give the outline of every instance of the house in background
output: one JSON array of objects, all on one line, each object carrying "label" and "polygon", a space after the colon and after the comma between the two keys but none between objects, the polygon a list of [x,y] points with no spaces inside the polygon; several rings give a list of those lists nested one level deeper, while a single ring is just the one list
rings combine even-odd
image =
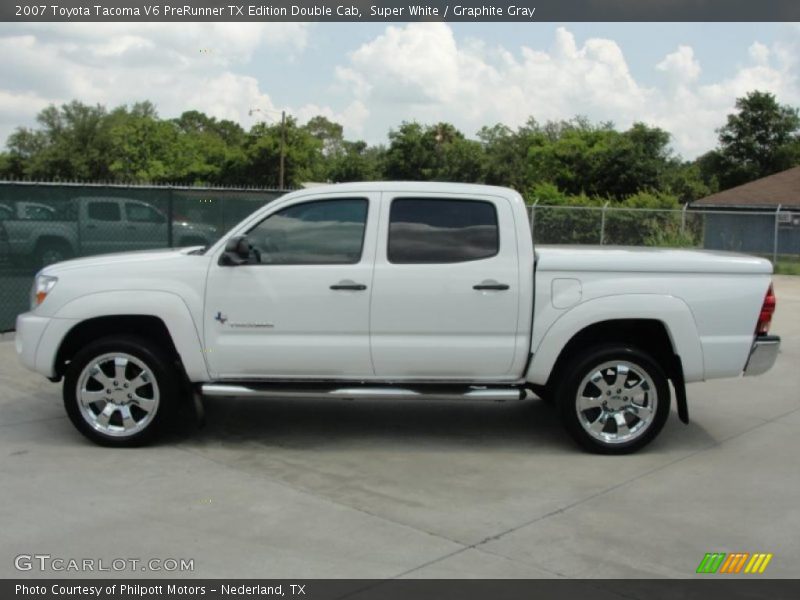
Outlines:
[{"label": "house in background", "polygon": [[800,255],[800,166],[786,170],[706,197],[691,203],[690,208],[706,211],[704,222],[704,248],[737,251],[773,256],[777,254]]}]

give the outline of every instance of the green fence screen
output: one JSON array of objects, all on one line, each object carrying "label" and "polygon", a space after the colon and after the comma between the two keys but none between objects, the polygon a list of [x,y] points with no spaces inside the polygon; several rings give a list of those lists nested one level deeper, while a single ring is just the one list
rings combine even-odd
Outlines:
[{"label": "green fence screen", "polygon": [[260,207],[285,193],[279,190],[223,188],[15,182],[0,182],[0,332],[13,329],[17,314],[29,310],[29,290],[35,273],[48,264],[75,257],[114,252],[211,244],[235,224]]}]

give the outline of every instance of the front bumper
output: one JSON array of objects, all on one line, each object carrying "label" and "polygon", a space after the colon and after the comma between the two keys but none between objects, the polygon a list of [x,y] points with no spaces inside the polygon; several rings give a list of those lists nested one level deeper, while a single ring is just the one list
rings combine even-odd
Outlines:
[{"label": "front bumper", "polygon": [[15,344],[15,348],[20,361],[25,367],[36,372],[36,355],[39,344],[46,329],[51,319],[46,317],[42,317],[29,312],[19,315],[16,321]]},{"label": "front bumper", "polygon": [[762,374],[771,369],[778,355],[781,341],[779,336],[765,335],[761,335],[756,337],[752,346],[748,360],[744,370],[744,376],[753,376]]},{"label": "front bumper", "polygon": [[20,362],[27,368],[50,378],[55,377],[55,359],[59,348],[64,338],[68,333],[78,322],[77,320],[42,316],[31,312],[18,315],[16,323],[15,346]]}]

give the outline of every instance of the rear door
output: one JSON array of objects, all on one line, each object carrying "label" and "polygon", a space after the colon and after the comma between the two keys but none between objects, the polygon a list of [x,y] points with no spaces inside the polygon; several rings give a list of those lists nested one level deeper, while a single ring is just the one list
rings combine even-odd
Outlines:
[{"label": "rear door", "polygon": [[519,292],[518,253],[514,220],[510,203],[503,197],[459,196],[435,194],[415,195],[385,195],[382,204],[381,235],[378,245],[374,275],[371,324],[371,346],[376,375],[382,378],[468,380],[500,380],[512,378],[518,327]]}]

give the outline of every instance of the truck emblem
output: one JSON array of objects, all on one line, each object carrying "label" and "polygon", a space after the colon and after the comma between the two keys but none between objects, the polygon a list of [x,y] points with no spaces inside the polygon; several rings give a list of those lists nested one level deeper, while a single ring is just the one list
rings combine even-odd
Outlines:
[{"label": "truck emblem", "polygon": [[226,316],[222,315],[222,313],[218,311],[214,319],[218,321],[222,324],[224,325],[227,320],[228,320]]}]

